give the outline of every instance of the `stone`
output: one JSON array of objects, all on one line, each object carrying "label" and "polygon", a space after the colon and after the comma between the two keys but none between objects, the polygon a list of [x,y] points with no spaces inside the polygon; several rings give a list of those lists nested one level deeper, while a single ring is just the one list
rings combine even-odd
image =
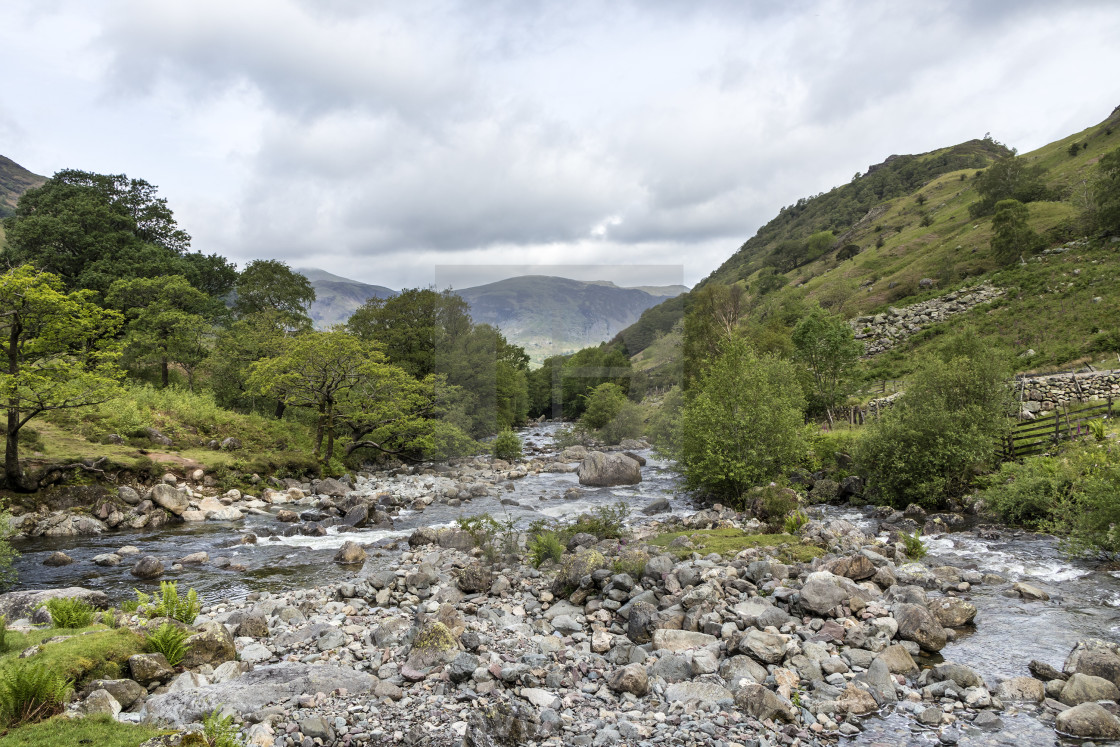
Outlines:
[{"label": "stone", "polygon": [[652,650],[663,650],[678,652],[690,649],[704,647],[716,643],[718,639],[712,635],[691,631],[667,629],[658,629],[653,632],[652,639]]},{"label": "stone", "polygon": [[581,463],[577,471],[580,484],[597,487],[607,487],[623,485],[633,485],[641,482],[641,466],[637,461],[623,454],[616,453],[608,454],[601,452],[591,452]]},{"label": "stone", "polygon": [[1038,587],[1024,582],[1017,582],[1011,587],[1022,598],[1029,601],[1049,601],[1050,597],[1047,593]]},{"label": "stone", "polygon": [[125,503],[132,506],[138,505],[141,501],[141,497],[137,491],[131,487],[127,486],[120,486],[118,489],[118,497]]},{"label": "stone", "polygon": [[338,480],[331,478],[327,478],[313,483],[313,489],[316,494],[334,497],[344,497],[350,489],[347,486]]},{"label": "stone", "polygon": [[731,692],[722,686],[708,681],[689,681],[672,684],[665,691],[665,700],[669,703],[687,703],[691,702],[716,703],[722,700],[730,700],[734,697]]},{"label": "stone", "polygon": [[122,708],[121,704],[107,691],[103,689],[97,689],[90,693],[83,702],[81,706],[82,712],[89,716],[102,714],[114,717],[121,712]]},{"label": "stone", "polygon": [[876,659],[884,662],[889,672],[893,674],[900,674],[908,676],[917,674],[919,670],[917,665],[905,647],[899,644],[892,644],[879,653]]},{"label": "stone", "polygon": [[826,570],[836,575],[846,577],[856,581],[866,580],[874,576],[877,569],[869,558],[861,554],[840,558],[827,565]]},{"label": "stone", "polygon": [[935,682],[951,681],[963,689],[984,687],[983,679],[972,669],[968,666],[952,663],[943,663],[937,665],[931,670],[930,679]]},{"label": "stone", "polygon": [[878,710],[879,706],[874,697],[869,691],[860,687],[854,682],[850,682],[837,700],[837,707],[846,713],[858,715],[864,715]]},{"label": "stone", "polygon": [[175,515],[180,516],[189,509],[189,500],[186,495],[170,485],[162,482],[153,487],[148,497],[155,504]]},{"label": "stone", "polygon": [[135,654],[128,659],[129,670],[133,680],[143,685],[153,682],[163,682],[170,678],[174,673],[163,654],[159,653]]},{"label": "stone", "polygon": [[227,437],[220,442],[220,449],[224,451],[232,451],[242,448],[242,442],[235,437]]},{"label": "stone", "polygon": [[800,604],[802,608],[820,615],[827,615],[838,606],[848,601],[853,594],[862,592],[851,579],[824,571],[817,571],[809,575],[800,591]]},{"label": "stone", "polygon": [[367,558],[367,553],[358,543],[347,540],[339,549],[333,558],[334,562],[345,565],[363,563]]},{"label": "stone", "polygon": [[654,634],[657,630],[657,608],[650,603],[638,601],[631,606],[627,623],[627,638],[637,644],[643,644],[650,643]]},{"label": "stone", "polygon": [[165,569],[163,562],[160,559],[153,556],[146,556],[137,561],[129,572],[134,576],[141,579],[148,579],[157,578],[163,574]]},{"label": "stone", "polygon": [[785,721],[792,723],[796,721],[798,714],[797,709],[790,702],[760,684],[747,684],[738,690],[733,697],[736,707],[758,720],[764,720],[768,719]]},{"label": "stone", "polygon": [[1102,706],[1094,702],[1086,702],[1058,713],[1056,720],[1056,728],[1059,733],[1085,739],[1120,739],[1120,721]]},{"label": "stone", "polygon": [[724,679],[728,686],[733,692],[737,692],[748,684],[761,684],[767,679],[768,675],[767,669],[750,657],[743,655],[736,655],[722,661],[719,667],[719,675]]},{"label": "stone", "polygon": [[940,651],[945,645],[948,640],[944,629],[925,607],[913,604],[896,604],[893,613],[898,625],[898,636],[904,640],[914,641],[926,651],[935,652]]},{"label": "stone", "polygon": [[43,561],[43,565],[51,567],[56,567],[68,565],[73,563],[73,559],[65,553],[60,551],[56,551],[52,553]]},{"label": "stone", "polygon": [[552,693],[542,688],[522,687],[520,693],[522,697],[538,708],[549,708],[558,705],[559,699]]},{"label": "stone", "polygon": [[267,637],[269,633],[268,623],[264,616],[255,614],[251,614],[242,619],[236,629],[236,635],[242,637],[249,637],[258,638]]},{"label": "stone", "polygon": [[247,662],[255,664],[269,661],[273,656],[272,652],[265,646],[257,641],[244,646],[239,655],[241,661]]},{"label": "stone", "polygon": [[189,554],[177,560],[176,562],[183,565],[191,565],[204,564],[209,562],[209,556],[207,552],[203,551]]},{"label": "stone", "polygon": [[642,509],[642,513],[646,515],[651,515],[668,512],[672,509],[666,497],[659,497]]},{"label": "stone", "polygon": [[1025,676],[1010,678],[1001,682],[996,688],[995,695],[1003,701],[1014,701],[1041,702],[1045,697],[1045,684],[1039,680]]},{"label": "stone", "polygon": [[467,594],[486,592],[491,588],[493,581],[493,576],[489,568],[479,563],[474,563],[461,569],[456,581],[459,589]]},{"label": "stone", "polygon": [[323,740],[325,742],[333,742],[335,735],[334,730],[323,717],[316,715],[300,720],[299,729],[306,738]]},{"label": "stone", "polygon": [[959,628],[972,622],[977,614],[977,608],[970,603],[957,597],[945,597],[931,600],[928,605],[930,610],[941,625],[948,628]]},{"label": "stone", "polygon": [[753,629],[748,631],[739,642],[738,649],[741,653],[749,655],[761,662],[768,664],[775,664],[781,662],[784,657],[787,643],[787,639],[783,636]]},{"label": "stone", "polygon": [[227,661],[236,659],[237,654],[235,644],[232,636],[224,625],[211,621],[202,623],[198,626],[199,632],[187,638],[185,642],[187,649],[182,664],[186,668],[192,668],[207,664],[216,666]]},{"label": "stone", "polygon": [[1115,701],[1120,698],[1120,691],[1115,684],[1104,678],[1077,672],[1070,676],[1061,690],[1059,700],[1066,705],[1074,706],[1087,702],[1093,702],[1101,700],[1110,700]]},{"label": "stone", "polygon": [[1063,665],[1063,672],[1068,675],[1076,672],[1105,678],[1120,687],[1120,655],[1115,644],[1097,639],[1091,639],[1084,641],[1079,641],[1071,651]]},{"label": "stone", "polygon": [[448,627],[443,623],[438,621],[425,623],[417,632],[408,659],[409,666],[419,669],[451,662],[459,654],[459,643]]},{"label": "stone", "polygon": [[458,683],[470,679],[474,671],[480,666],[480,661],[478,657],[465,651],[459,653],[452,661],[449,666],[447,671],[452,682]]},{"label": "stone", "polygon": [[137,682],[131,679],[124,679],[110,680],[100,679],[90,682],[87,687],[87,691],[105,690],[117,701],[122,709],[127,709],[147,695],[147,690]]}]

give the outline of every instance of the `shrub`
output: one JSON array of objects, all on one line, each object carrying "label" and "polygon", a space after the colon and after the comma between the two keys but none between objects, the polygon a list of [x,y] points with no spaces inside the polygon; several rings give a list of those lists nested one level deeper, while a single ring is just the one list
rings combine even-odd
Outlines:
[{"label": "shrub", "polygon": [[628,438],[639,438],[642,434],[644,426],[644,414],[642,409],[639,405],[627,400],[613,418],[605,425],[596,431],[597,436],[604,442],[608,444],[617,444]]},{"label": "shrub", "polygon": [[625,573],[635,580],[640,580],[649,561],[649,557],[648,553],[642,550],[634,548],[625,548],[612,563],[612,571],[616,574],[620,574]]},{"label": "shrub", "polygon": [[927,553],[925,546],[921,540],[921,529],[915,531],[913,535],[904,533],[900,534],[900,538],[903,543],[907,557],[912,560],[919,560],[924,557]]},{"label": "shrub", "polygon": [[758,356],[744,340],[736,338],[723,343],[719,356],[702,371],[683,411],[681,442],[681,462],[688,488],[741,507],[747,491],[753,486],[775,479],[803,460],[807,453],[803,424],[804,398],[796,369],[789,362],[770,355]]},{"label": "shrub", "polygon": [[81,599],[74,597],[61,597],[48,600],[44,605],[50,613],[54,627],[71,629],[87,627],[92,624],[96,614],[94,608],[88,603]]},{"label": "shrub", "polygon": [[176,582],[161,582],[161,599],[148,611],[149,617],[166,617],[174,619],[189,625],[193,624],[200,610],[197,593],[193,588],[189,589],[186,598],[179,598]]},{"label": "shrub", "polygon": [[221,716],[220,709],[216,709],[203,718],[203,733],[210,747],[244,747],[244,743],[240,737],[232,715]]},{"label": "shrub", "polygon": [[37,662],[15,661],[7,667],[0,678],[0,719],[7,726],[38,722],[62,712],[72,692],[71,683]]},{"label": "shrub", "polygon": [[799,534],[809,520],[808,516],[803,510],[797,509],[785,517],[783,529],[784,533],[794,535]]},{"label": "shrub", "polygon": [[149,651],[156,653],[162,653],[170,665],[174,667],[183,661],[187,650],[186,640],[191,633],[171,623],[164,623],[153,632],[148,634],[146,641]]},{"label": "shrub", "polygon": [[522,458],[522,443],[520,438],[511,430],[507,429],[498,434],[494,439],[491,445],[491,451],[494,458],[509,461],[514,461]]},{"label": "shrub", "polygon": [[555,532],[551,531],[545,531],[535,537],[530,542],[529,547],[530,563],[538,569],[545,561],[559,562],[565,549]]}]

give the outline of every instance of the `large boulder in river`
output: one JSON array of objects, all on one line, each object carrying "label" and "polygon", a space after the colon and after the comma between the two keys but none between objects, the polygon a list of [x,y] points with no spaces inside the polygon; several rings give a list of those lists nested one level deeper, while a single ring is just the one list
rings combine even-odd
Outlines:
[{"label": "large boulder in river", "polygon": [[145,556],[138,561],[130,571],[133,576],[143,579],[149,579],[156,578],[162,575],[165,569],[162,561],[158,558],[154,556]]},{"label": "large boulder in river", "polygon": [[1079,672],[1085,674],[1103,678],[1120,687],[1120,646],[1096,638],[1077,642],[1063,665],[1063,672],[1068,675]]},{"label": "large boulder in river", "polygon": [[947,641],[947,636],[943,627],[925,607],[914,604],[896,604],[893,613],[898,625],[898,635],[901,639],[915,642],[923,649],[930,652],[940,651],[945,645]]},{"label": "large boulder in river", "polygon": [[1087,702],[1065,710],[1057,715],[1056,724],[1057,731],[1063,734],[1085,739],[1120,739],[1120,721],[1102,706],[1094,702]]},{"label": "large boulder in river", "polygon": [[177,516],[181,516],[189,507],[189,500],[186,495],[170,485],[161,482],[153,487],[148,497],[152,502]]},{"label": "large boulder in river", "polygon": [[608,454],[601,452],[591,452],[581,463],[577,471],[580,484],[597,487],[605,487],[638,484],[641,480],[641,466],[636,460],[624,454],[616,453]]},{"label": "large boulder in river", "polygon": [[17,591],[0,594],[0,613],[9,622],[30,616],[35,609],[50,599],[59,598],[78,598],[99,609],[105,609],[110,606],[111,600],[104,592],[78,587],[67,587],[50,590],[33,590]]},{"label": "large boulder in river", "polygon": [[334,562],[341,564],[353,564],[362,563],[367,559],[367,554],[363,548],[358,543],[351,541],[347,541],[339,548],[334,557]]},{"label": "large boulder in river", "polygon": [[1120,696],[1120,690],[1109,680],[1096,676],[1079,673],[1074,673],[1064,685],[1059,696],[1059,700],[1066,705],[1074,706],[1087,702],[1094,702],[1102,700],[1109,700],[1116,701]]}]

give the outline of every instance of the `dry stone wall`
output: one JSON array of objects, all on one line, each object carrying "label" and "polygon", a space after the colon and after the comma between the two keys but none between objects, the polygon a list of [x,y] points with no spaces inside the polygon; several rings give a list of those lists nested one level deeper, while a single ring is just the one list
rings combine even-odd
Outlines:
[{"label": "dry stone wall", "polygon": [[1075,403],[1098,402],[1111,398],[1120,405],[1120,370],[1056,374],[1043,376],[1021,377],[1016,380],[1016,393],[1021,402],[1022,413],[1029,415],[1034,415],[1065,407]]},{"label": "dry stone wall", "polygon": [[1004,291],[989,284],[985,283],[972,288],[951,292],[940,297],[901,308],[891,307],[887,313],[862,316],[850,321],[856,339],[864,341],[865,355],[871,356],[888,350],[922,329],[943,321],[949,317],[969,310],[976,306],[993,300],[1003,295]]}]

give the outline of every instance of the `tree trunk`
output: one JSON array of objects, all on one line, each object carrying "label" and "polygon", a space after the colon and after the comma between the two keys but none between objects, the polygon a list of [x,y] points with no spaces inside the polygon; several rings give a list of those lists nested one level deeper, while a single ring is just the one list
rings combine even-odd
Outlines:
[{"label": "tree trunk", "polygon": [[275,412],[275,417],[279,420],[283,419],[284,414],[286,409],[286,404],[282,401],[278,400],[276,405]]},{"label": "tree trunk", "polygon": [[327,443],[326,456],[323,463],[327,463],[333,458],[333,454],[335,435],[335,428],[333,406],[333,402],[328,402],[327,407]]},{"label": "tree trunk", "polygon": [[313,448],[313,458],[319,461],[322,451],[322,444],[324,436],[326,416],[324,406],[320,404],[315,440]]},{"label": "tree trunk", "polygon": [[23,477],[19,461],[18,442],[19,409],[8,409],[7,420],[6,449],[5,458],[5,479],[9,489],[23,490]]},{"label": "tree trunk", "polygon": [[163,357],[161,360],[161,376],[162,388],[167,388],[169,384],[169,363],[167,358]]}]

